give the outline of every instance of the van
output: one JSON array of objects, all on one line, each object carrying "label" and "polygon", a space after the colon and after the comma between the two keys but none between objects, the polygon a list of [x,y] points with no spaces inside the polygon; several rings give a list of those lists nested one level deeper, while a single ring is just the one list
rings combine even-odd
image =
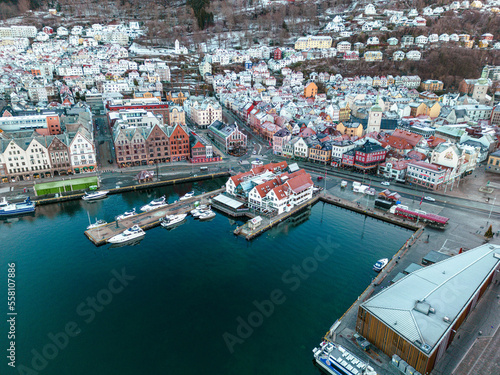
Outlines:
[{"label": "van", "polygon": [[204,171],[208,170],[208,167],[206,166],[202,166],[201,168],[200,166],[200,171]]}]

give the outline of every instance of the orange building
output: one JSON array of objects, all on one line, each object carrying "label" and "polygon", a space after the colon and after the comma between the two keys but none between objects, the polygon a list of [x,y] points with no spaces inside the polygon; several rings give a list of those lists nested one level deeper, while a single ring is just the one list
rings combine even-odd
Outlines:
[{"label": "orange building", "polygon": [[50,135],[62,134],[60,124],[60,119],[58,115],[47,115],[46,119],[47,123],[47,127]]},{"label": "orange building", "polygon": [[305,86],[304,91],[304,96],[307,98],[313,97],[313,98],[317,95],[318,89],[317,85],[313,82],[310,82]]}]

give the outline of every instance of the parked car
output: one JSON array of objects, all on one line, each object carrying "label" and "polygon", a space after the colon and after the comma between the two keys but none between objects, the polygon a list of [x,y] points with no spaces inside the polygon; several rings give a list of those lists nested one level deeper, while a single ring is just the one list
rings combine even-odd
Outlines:
[{"label": "parked car", "polygon": [[436,199],[430,196],[424,196],[424,200],[432,202],[436,201],[434,200]]},{"label": "parked car", "polygon": [[382,181],[381,184],[381,185],[386,186],[390,186],[390,182],[386,181]]},{"label": "parked car", "polygon": [[255,150],[251,153],[254,155],[258,154],[257,153]]}]

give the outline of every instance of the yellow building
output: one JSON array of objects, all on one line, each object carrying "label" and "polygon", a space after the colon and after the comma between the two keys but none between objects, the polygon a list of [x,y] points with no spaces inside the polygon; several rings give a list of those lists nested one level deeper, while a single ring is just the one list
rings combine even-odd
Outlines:
[{"label": "yellow building", "polygon": [[421,88],[422,90],[431,91],[439,91],[443,90],[444,86],[443,82],[438,80],[427,80],[421,83]]},{"label": "yellow building", "polygon": [[363,55],[365,61],[382,61],[383,57],[383,56],[382,52],[378,51],[368,51],[364,53],[364,57]]},{"label": "yellow building", "polygon": [[496,151],[496,152],[491,153],[488,159],[486,170],[487,171],[489,172],[500,173],[500,151]]},{"label": "yellow building", "polygon": [[329,36],[308,36],[306,37],[302,37],[298,39],[295,44],[295,49],[298,50],[314,48],[322,49],[325,48],[331,48],[332,44],[332,38]]},{"label": "yellow building", "polygon": [[343,135],[348,135],[351,137],[355,136],[360,137],[362,137],[364,131],[363,127],[361,123],[344,123],[340,122],[337,126],[336,129]]},{"label": "yellow building", "polygon": [[343,106],[339,105],[340,110],[339,115],[339,121],[341,122],[350,120],[350,116],[351,110],[349,104],[350,103],[345,102],[345,106]]}]

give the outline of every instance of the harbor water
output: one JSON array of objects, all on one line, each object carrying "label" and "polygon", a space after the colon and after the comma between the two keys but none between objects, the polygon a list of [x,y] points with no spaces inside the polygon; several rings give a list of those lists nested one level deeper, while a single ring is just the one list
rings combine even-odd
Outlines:
[{"label": "harbor water", "polygon": [[220,179],[111,196],[96,202],[75,201],[38,207],[35,215],[0,222],[0,298],[4,307],[0,327],[3,354],[9,347],[7,313],[7,273],[9,263],[15,263],[15,368],[9,367],[7,357],[2,354],[1,374],[27,373],[32,370],[39,374],[101,375],[172,374],[318,374],[312,363],[312,351],[335,320],[341,316],[376,275],[371,268],[378,259],[392,256],[413,232],[343,209],[320,203],[302,212],[250,242],[233,235],[233,230],[243,223],[219,214],[210,222],[201,222],[190,217],[182,225],[170,230],[159,227],[147,231],[145,238],[134,246],[112,247],[95,247],[83,234],[90,217],[112,221],[114,217],[134,207],[138,208],[155,198],[165,194],[171,203],[190,190],[200,193],[218,188],[226,181]]}]

